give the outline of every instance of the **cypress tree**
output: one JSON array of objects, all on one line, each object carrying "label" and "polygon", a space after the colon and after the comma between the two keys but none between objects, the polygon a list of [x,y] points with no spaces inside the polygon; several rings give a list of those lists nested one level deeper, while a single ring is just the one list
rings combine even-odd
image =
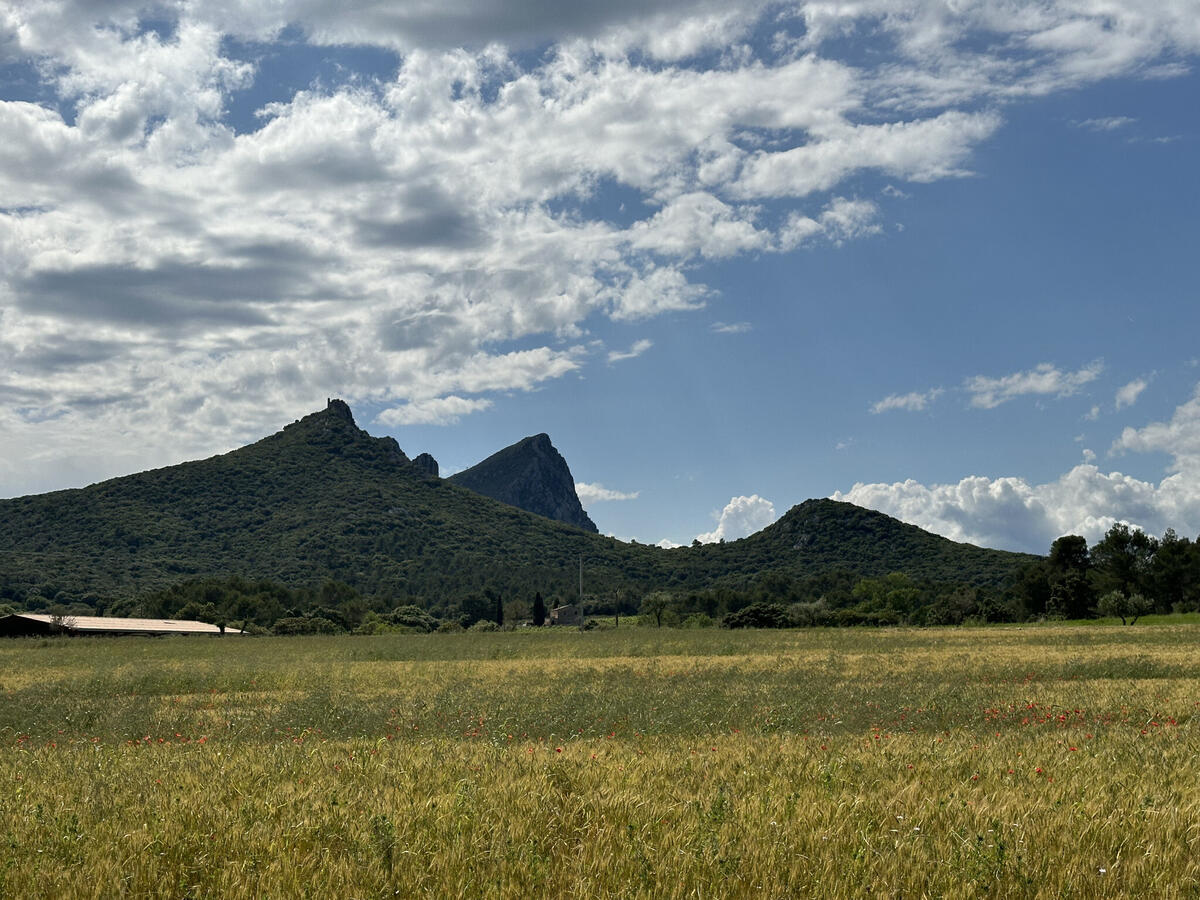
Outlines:
[{"label": "cypress tree", "polygon": [[545,623],[547,610],[542,596],[539,591],[535,596],[533,607],[533,620],[535,627],[542,627]]}]

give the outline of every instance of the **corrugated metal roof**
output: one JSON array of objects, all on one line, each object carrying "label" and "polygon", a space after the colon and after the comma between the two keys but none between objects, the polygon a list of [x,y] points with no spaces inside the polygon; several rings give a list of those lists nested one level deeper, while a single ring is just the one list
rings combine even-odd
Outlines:
[{"label": "corrugated metal roof", "polygon": [[[84,616],[72,615],[57,617],[46,614],[26,613],[16,613],[15,617],[56,625],[68,631],[84,633],[102,633],[205,634],[218,634],[222,633],[217,625],[195,621]],[[242,630],[227,627],[224,634],[242,634]]]}]

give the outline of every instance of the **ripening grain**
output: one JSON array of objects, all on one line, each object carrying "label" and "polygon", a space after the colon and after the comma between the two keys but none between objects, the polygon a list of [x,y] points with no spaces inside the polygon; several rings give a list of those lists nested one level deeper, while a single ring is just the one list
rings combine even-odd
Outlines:
[{"label": "ripening grain", "polygon": [[0,896],[496,896],[701,897],[724,896],[1200,896],[1200,628],[1021,629],[761,632],[628,630],[616,633],[487,634],[313,639],[13,642],[0,647],[0,775],[9,788],[0,799]]}]

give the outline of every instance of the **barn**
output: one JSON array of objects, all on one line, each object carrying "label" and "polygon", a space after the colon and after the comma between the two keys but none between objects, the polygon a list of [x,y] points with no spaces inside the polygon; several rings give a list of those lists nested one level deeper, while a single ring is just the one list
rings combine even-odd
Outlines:
[{"label": "barn", "polygon": [[33,613],[19,613],[0,617],[0,636],[17,637],[60,635],[82,636],[89,635],[106,635],[110,636],[137,635],[157,636],[177,634],[185,635],[194,634],[212,635],[231,634],[243,634],[241,630],[223,627],[203,622],[159,619],[144,619],[70,615],[61,616]]}]

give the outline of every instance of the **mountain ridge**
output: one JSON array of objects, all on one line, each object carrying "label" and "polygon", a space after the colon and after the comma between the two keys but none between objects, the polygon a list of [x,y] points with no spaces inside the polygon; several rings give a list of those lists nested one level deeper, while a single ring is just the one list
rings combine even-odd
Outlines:
[{"label": "mountain ridge", "polygon": [[187,579],[233,575],[269,579],[285,585],[308,586],[328,578],[343,582],[368,595],[430,607],[490,589],[505,595],[575,596],[582,557],[590,594],[637,596],[650,590],[742,589],[774,571],[799,579],[837,569],[868,577],[898,571],[933,582],[1003,585],[1032,557],[958,544],[878,513],[833,500],[811,500],[794,507],[773,525],[743,540],[671,550],[623,542],[519,509],[430,474],[412,462],[392,437],[375,438],[357,427],[349,410],[330,404],[269,436],[225,454],[111,479],[85,487],[0,501],[0,601],[98,602],[107,598],[137,596]]}]

